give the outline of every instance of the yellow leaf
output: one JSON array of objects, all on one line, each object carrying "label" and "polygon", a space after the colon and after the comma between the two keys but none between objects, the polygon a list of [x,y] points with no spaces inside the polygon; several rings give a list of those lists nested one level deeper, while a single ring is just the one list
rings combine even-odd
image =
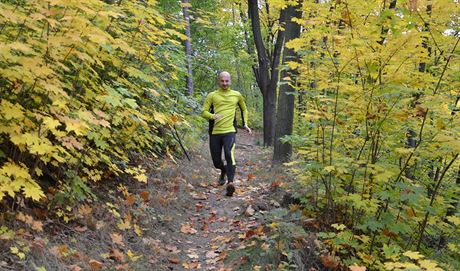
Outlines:
[{"label": "yellow leaf", "polygon": [[403,255],[411,259],[416,260],[420,259],[424,257],[425,256],[421,254],[417,251],[413,252],[415,251],[406,251]]},{"label": "yellow leaf", "polygon": [[41,169],[39,168],[35,168],[35,172],[37,176],[42,176],[43,174]]},{"label": "yellow leaf", "polygon": [[13,104],[6,100],[2,99],[0,105],[0,109],[1,115],[4,119],[8,120],[15,119],[23,119],[24,117],[24,110],[22,106],[18,104]]},{"label": "yellow leaf", "polygon": [[346,230],[346,225],[342,224],[332,224],[331,226],[336,229],[340,231],[344,230],[345,228]]},{"label": "yellow leaf", "polygon": [[134,227],[134,231],[139,237],[142,236],[143,233],[140,227],[136,224],[134,224],[133,227]]},{"label": "yellow leaf", "polygon": [[147,177],[146,175],[142,173],[143,174],[136,175],[134,178],[141,182],[146,183],[147,183]]},{"label": "yellow leaf", "polygon": [[142,256],[140,255],[136,255],[130,250],[128,250],[127,255],[132,261],[136,261]]},{"label": "yellow leaf", "polygon": [[30,198],[34,200],[34,201],[38,201],[39,200],[45,196],[43,192],[39,186],[34,182],[29,182],[28,184],[23,187],[23,191],[26,198]]},{"label": "yellow leaf", "polygon": [[15,254],[19,253],[19,249],[18,248],[14,246],[15,247],[10,247],[10,251],[14,254]]},{"label": "yellow leaf", "polygon": [[456,226],[459,226],[460,224],[460,217],[454,216],[448,216],[446,217],[448,221],[452,223]]},{"label": "yellow leaf", "polygon": [[70,132],[74,130],[75,134],[80,136],[85,134],[86,131],[88,127],[86,124],[79,120],[71,119],[70,119],[65,122],[66,126],[66,131]]},{"label": "yellow leaf", "polygon": [[44,123],[45,127],[51,130],[56,130],[54,129],[60,125],[60,122],[57,120],[50,117],[45,117],[43,120],[43,125]]},{"label": "yellow leaf", "polygon": [[431,270],[430,271],[435,269],[436,267],[437,269],[437,263],[429,260],[422,260],[418,261],[419,265],[423,268],[427,270]]},{"label": "yellow leaf", "polygon": [[154,119],[160,123],[162,124],[166,124],[166,123],[168,119],[166,115],[162,113],[158,112],[155,112],[153,115]]}]

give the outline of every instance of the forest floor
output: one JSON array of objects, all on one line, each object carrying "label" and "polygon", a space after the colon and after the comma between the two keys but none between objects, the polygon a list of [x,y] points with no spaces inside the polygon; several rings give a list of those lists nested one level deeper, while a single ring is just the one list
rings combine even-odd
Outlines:
[{"label": "forest floor", "polygon": [[[214,270],[218,271],[241,270],[278,270],[283,262],[297,264],[285,270],[319,270],[317,251],[320,246],[315,233],[307,233],[300,229],[291,230],[286,221],[291,220],[289,208],[290,198],[286,189],[291,181],[282,168],[271,168],[271,151],[255,144],[261,141],[259,133],[251,136],[242,130],[237,135],[235,155],[237,162],[236,191],[233,197],[225,197],[225,186],[217,186],[219,171],[213,168],[206,142],[190,155],[192,161],[166,159],[149,170],[149,184],[106,184],[97,191],[98,200],[68,211],[65,217],[71,220],[67,223],[59,222],[58,218],[49,217],[37,208],[31,208],[25,214],[13,213],[12,217],[20,215],[24,224],[14,219],[3,219],[9,229],[19,232],[14,238],[7,238],[0,233],[0,256],[0,270]],[[138,161],[148,165],[150,161]]]}]

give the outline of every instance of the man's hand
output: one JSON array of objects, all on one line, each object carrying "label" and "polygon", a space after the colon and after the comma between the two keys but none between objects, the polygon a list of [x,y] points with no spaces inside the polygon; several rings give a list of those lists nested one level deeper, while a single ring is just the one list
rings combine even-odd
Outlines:
[{"label": "man's hand", "polygon": [[214,114],[213,116],[213,120],[218,120],[222,118],[223,116],[220,114]]},{"label": "man's hand", "polygon": [[244,129],[251,135],[252,135],[252,131],[248,126],[244,126]]}]

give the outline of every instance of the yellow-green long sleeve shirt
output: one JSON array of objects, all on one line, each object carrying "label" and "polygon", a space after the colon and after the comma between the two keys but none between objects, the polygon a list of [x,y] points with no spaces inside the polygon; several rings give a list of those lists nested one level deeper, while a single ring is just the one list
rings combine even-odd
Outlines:
[{"label": "yellow-green long sleeve shirt", "polygon": [[[219,89],[208,94],[202,109],[202,116],[210,121],[210,134],[221,134],[233,132],[236,132],[236,109],[238,105],[242,112],[243,126],[246,126],[248,122],[248,111],[243,96],[237,91],[229,89],[225,90],[223,89]],[[218,120],[213,120],[215,114],[221,114],[222,118]]]}]

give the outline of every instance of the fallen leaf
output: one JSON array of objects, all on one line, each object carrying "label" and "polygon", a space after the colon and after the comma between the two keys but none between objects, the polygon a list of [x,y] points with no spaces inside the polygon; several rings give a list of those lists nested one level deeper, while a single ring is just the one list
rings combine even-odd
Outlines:
[{"label": "fallen leaf", "polygon": [[247,180],[250,181],[254,179],[255,179],[255,175],[251,173],[249,173],[247,177]]},{"label": "fallen leaf", "polygon": [[89,265],[92,271],[96,271],[102,269],[103,265],[102,263],[96,260],[92,259],[89,261]]},{"label": "fallen leaf", "polygon": [[140,237],[141,235],[142,237],[143,232],[139,226],[140,225],[135,224],[133,225],[134,231],[136,234],[136,235]]},{"label": "fallen leaf", "polygon": [[201,230],[205,232],[208,232],[209,231],[209,227],[207,222],[205,221],[204,220],[203,225]]},{"label": "fallen leaf", "polygon": [[142,255],[135,255],[135,253],[134,253],[130,250],[128,250],[127,255],[131,261],[136,261],[140,258],[141,258]]},{"label": "fallen leaf", "polygon": [[193,228],[192,227],[189,223],[184,223],[186,224],[182,224],[180,232],[181,231],[182,233],[191,234],[196,234],[197,232],[198,231]]},{"label": "fallen leaf", "polygon": [[76,226],[74,229],[75,231],[80,233],[85,232],[88,228],[85,226]]},{"label": "fallen leaf", "polygon": [[130,195],[124,200],[124,204],[128,206],[130,206],[134,204],[136,199],[135,200],[135,196],[131,194],[132,195]]},{"label": "fallen leaf", "polygon": [[123,242],[123,236],[119,234],[114,232],[115,233],[110,234],[112,241],[114,244],[118,244],[118,245],[122,246],[126,245]]},{"label": "fallen leaf", "polygon": [[252,207],[252,205],[249,205],[245,211],[245,216],[249,217],[254,215],[255,213],[255,211]]},{"label": "fallen leaf", "polygon": [[171,252],[175,254],[179,253],[182,250],[179,250],[176,246],[172,245],[166,245],[165,247],[167,251]]},{"label": "fallen leaf", "polygon": [[88,217],[92,212],[92,208],[88,205],[83,205],[78,208],[78,214],[82,217]]},{"label": "fallen leaf", "polygon": [[202,204],[196,204],[195,207],[196,207],[196,211],[199,211],[204,208],[204,205]]},{"label": "fallen leaf", "polygon": [[109,255],[109,257],[121,263],[125,261],[125,258],[123,253],[122,253],[117,249],[112,249]]},{"label": "fallen leaf", "polygon": [[62,257],[63,255],[68,253],[69,251],[67,246],[65,245],[62,245],[58,246],[53,246],[50,250],[50,252],[54,255],[58,257]]},{"label": "fallen leaf", "polygon": [[125,218],[122,223],[118,223],[117,226],[120,230],[126,230],[131,228],[131,220],[132,218],[130,213],[129,212],[126,216],[125,214]]},{"label": "fallen leaf", "polygon": [[208,251],[205,255],[205,256],[207,259],[211,259],[215,258],[219,256],[219,254],[213,251]]},{"label": "fallen leaf", "polygon": [[126,264],[118,265],[117,266],[116,265],[115,270],[127,270],[129,269],[129,265],[128,263],[124,263]]},{"label": "fallen leaf", "polygon": [[83,269],[79,266],[75,264],[76,265],[70,265],[69,267],[70,271],[82,271]]},{"label": "fallen leaf", "polygon": [[199,192],[198,193],[194,192],[190,192],[190,196],[191,195],[193,199],[198,200],[207,200],[208,197],[203,193]]},{"label": "fallen leaf", "polygon": [[224,261],[224,260],[228,255],[229,254],[225,251],[221,253],[220,254],[218,258],[218,261]]},{"label": "fallen leaf", "polygon": [[34,230],[38,232],[43,232],[43,223],[39,221],[36,221],[36,220],[32,222],[31,227]]},{"label": "fallen leaf", "polygon": [[34,239],[32,243],[32,248],[34,248],[40,250],[44,250],[45,248],[45,242],[42,238],[38,238],[38,237]]},{"label": "fallen leaf", "polygon": [[283,186],[283,182],[279,181],[273,181],[270,186],[272,188],[276,188],[281,186],[282,184]]},{"label": "fallen leaf", "polygon": [[194,262],[184,263],[183,262],[183,267],[186,269],[196,269],[201,268],[201,264],[199,262],[193,261]]},{"label": "fallen leaf", "polygon": [[147,191],[143,191],[139,193],[140,197],[145,201],[143,202],[148,202],[150,198],[150,193]]},{"label": "fallen leaf", "polygon": [[333,270],[339,269],[338,268],[340,264],[340,260],[337,256],[325,255],[321,255],[320,257],[322,262],[325,267]]},{"label": "fallen leaf", "polygon": [[197,254],[193,252],[194,253],[187,254],[188,257],[192,259],[198,259],[199,258],[198,254]]},{"label": "fallen leaf", "polygon": [[174,258],[169,258],[168,261],[173,264],[179,264],[180,263],[180,259],[176,257],[172,257]]}]

